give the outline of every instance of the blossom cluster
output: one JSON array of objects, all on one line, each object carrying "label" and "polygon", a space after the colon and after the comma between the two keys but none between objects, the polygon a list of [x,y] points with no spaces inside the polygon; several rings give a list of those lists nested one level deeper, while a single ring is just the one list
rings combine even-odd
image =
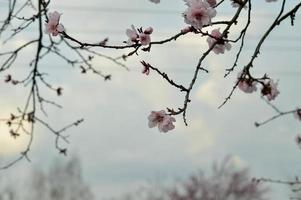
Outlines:
[{"label": "blossom cluster", "polygon": [[[218,5],[216,0],[183,0],[187,6],[186,10],[183,12],[184,22],[190,26],[181,30],[182,33],[195,32],[205,34],[200,30],[205,26],[212,25],[212,20],[217,14],[216,8]],[[270,101],[275,99],[279,93],[277,86],[277,82],[275,83],[272,79],[258,80],[253,78],[249,75],[241,73],[239,75],[237,84],[240,89],[246,93],[252,93],[257,91],[257,83],[262,83],[261,94],[264,96]],[[212,30],[210,34],[207,32],[207,41],[209,48],[216,54],[224,54],[227,49],[228,52],[231,48],[230,42],[227,38],[227,34],[225,31],[221,32],[219,27]],[[146,29],[138,28],[137,30],[133,24],[131,27],[125,31],[128,39],[125,43],[129,45],[138,45],[145,46],[150,45],[146,48],[150,48],[151,40],[151,35],[153,32],[153,28],[149,27]],[[158,126],[159,131],[165,133],[175,128],[173,122],[175,122],[175,118],[166,113],[162,110],[160,111],[152,111],[148,118],[149,122],[149,127],[152,128]],[[56,11],[48,13],[47,23],[45,23],[46,33],[56,36],[59,34],[64,32],[65,30],[62,24],[60,24],[60,20],[61,14]],[[233,7],[245,6],[245,0],[230,0]],[[142,63],[144,67],[142,73],[148,75],[150,72],[150,65],[146,62]],[[160,0],[148,0],[151,2],[156,4],[160,3]],[[278,0],[264,0],[267,2],[273,2]],[[301,119],[299,111],[296,115]]]},{"label": "blossom cluster", "polygon": [[191,25],[196,29],[202,29],[203,26],[211,24],[211,19],[216,16],[216,11],[213,7],[214,1],[196,0],[183,0],[187,3],[186,4],[188,7],[184,13],[183,14],[184,19],[186,23]]},{"label": "blossom cluster", "polygon": [[257,91],[257,83],[261,83],[262,86],[261,91],[261,95],[266,97],[268,101],[271,101],[275,99],[278,95],[280,93],[278,89],[277,90],[278,83],[273,81],[272,79],[268,78],[264,80],[263,81],[252,78],[250,75],[243,72],[240,72],[238,75],[237,85],[239,89],[246,93],[252,93],[256,91]]},{"label": "blossom cluster", "polygon": [[207,40],[210,49],[214,45],[213,49],[211,50],[216,54],[222,54],[226,51],[224,50],[230,50],[231,48],[231,44],[223,39],[222,36],[222,32],[221,34],[220,29],[213,29],[211,33]]},{"label": "blossom cluster", "polygon": [[150,44],[151,40],[150,34],[151,35],[153,31],[153,28],[151,27],[148,28],[143,31],[143,29],[142,28],[138,29],[135,28],[134,25],[131,25],[131,29],[127,29],[126,31],[126,35],[127,35],[129,39],[128,38],[127,44],[132,45],[132,44],[136,44],[140,42],[140,44],[145,46]]}]

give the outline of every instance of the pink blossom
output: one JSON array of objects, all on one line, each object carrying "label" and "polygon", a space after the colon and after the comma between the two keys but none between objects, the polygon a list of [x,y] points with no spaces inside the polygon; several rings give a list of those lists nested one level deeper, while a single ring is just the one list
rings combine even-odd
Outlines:
[{"label": "pink blossom", "polygon": [[148,27],[148,28],[144,30],[144,34],[150,34],[148,35],[152,34],[153,30],[153,28],[152,27]]},{"label": "pink blossom", "polygon": [[238,78],[237,83],[238,81],[238,85],[237,85],[239,89],[246,93],[251,93],[256,91],[257,89],[256,84],[257,84],[252,78],[251,79],[249,75],[243,74],[245,72],[241,71],[243,72],[239,72],[237,78]]},{"label": "pink blossom", "polygon": [[299,107],[294,113],[294,117],[299,120],[301,121],[301,110]]},{"label": "pink blossom", "polygon": [[220,33],[219,29],[214,29],[213,31],[212,29],[211,35],[207,39],[208,44],[210,48],[212,47],[214,43],[216,43],[213,49],[212,49],[215,54],[223,54],[225,51],[225,49],[228,50],[232,49],[231,48],[231,44],[225,41],[221,38],[222,34]]},{"label": "pink blossom", "polygon": [[[126,29],[126,33],[129,38],[130,39],[126,42],[130,45],[138,43],[140,40],[140,44],[146,46],[144,45],[149,45],[151,41],[151,39],[150,35],[152,34],[153,30],[153,28],[151,27],[149,27],[143,31],[142,28],[138,29],[136,30],[134,26],[132,24],[131,29]],[[138,32],[136,31],[138,30]]]},{"label": "pink blossom", "polygon": [[137,42],[138,40],[139,35],[138,34],[134,26],[135,25],[131,25],[131,29],[128,29],[126,30],[126,34],[128,37],[129,38],[127,42],[130,46],[131,45]]},{"label": "pink blossom", "polygon": [[210,5],[207,1],[203,0],[183,0],[187,3],[186,4],[188,7],[184,13],[183,14],[184,18],[186,23],[192,25],[194,28],[199,29],[200,29],[205,25],[211,24],[211,19],[216,16],[216,12],[214,8],[210,6]]},{"label": "pink blossom", "polygon": [[275,84],[274,81],[271,79],[269,79],[269,80],[265,82],[263,87],[261,91],[261,93],[262,95],[267,97],[268,101],[274,100],[278,95],[280,93],[277,88],[278,83],[276,82]]},{"label": "pink blossom", "polygon": [[142,29],[141,28],[141,33],[139,34],[139,38],[141,45],[149,45],[151,41],[150,33],[151,35],[153,31],[153,28],[151,27],[147,27],[149,28],[145,29],[142,33]]},{"label": "pink blossom", "polygon": [[152,128],[158,126],[159,131],[162,132],[166,133],[167,132],[170,130],[174,129],[176,127],[172,124],[176,121],[175,118],[170,116],[171,115],[166,114],[164,110],[160,110],[162,111],[152,111],[150,115],[148,117],[149,122],[148,123],[149,128]]},{"label": "pink blossom", "polygon": [[241,77],[241,73],[239,73],[238,78],[238,88],[244,92],[247,93],[251,93],[256,91],[257,90],[256,83],[255,81],[250,78],[245,77],[243,78]]},{"label": "pink blossom", "polygon": [[64,31],[64,29],[63,25],[59,23],[60,18],[61,14],[60,14],[56,11],[52,12],[54,13],[49,12],[48,18],[48,22],[45,24],[46,28],[46,33],[51,34],[54,36],[57,36],[59,33]]},{"label": "pink blossom", "polygon": [[238,88],[244,92],[247,93],[251,93],[256,91],[257,90],[256,86],[256,82],[252,81],[251,83],[250,80],[251,79],[242,79],[244,80],[240,80],[238,84]]},{"label": "pink blossom", "polygon": [[139,33],[139,38],[141,45],[148,45],[151,41],[150,35],[149,34],[141,33],[140,35]]}]

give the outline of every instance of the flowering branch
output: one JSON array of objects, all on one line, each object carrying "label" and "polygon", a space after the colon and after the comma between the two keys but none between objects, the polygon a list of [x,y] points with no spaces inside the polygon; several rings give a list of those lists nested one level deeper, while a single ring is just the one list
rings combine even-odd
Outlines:
[{"label": "flowering branch", "polygon": [[[235,69],[244,49],[246,37],[252,20],[251,12],[254,1],[248,0],[231,0],[232,6],[236,8],[230,20],[212,21],[217,14],[217,9],[227,1],[205,0],[184,0],[187,6],[183,14],[184,22],[189,25],[177,33],[158,41],[153,41],[151,37],[154,31],[152,27],[144,28],[137,28],[133,25],[125,31],[128,40],[120,44],[109,44],[109,39],[105,38],[93,43],[81,41],[65,30],[64,26],[61,22],[61,12],[47,12],[51,0],[37,0],[37,9],[31,0],[18,4],[18,0],[8,0],[8,14],[0,27],[0,38],[11,23],[18,23],[17,27],[13,29],[9,36],[4,42],[9,42],[28,28],[37,24],[38,32],[38,37],[23,44],[13,50],[0,53],[1,60],[0,72],[4,72],[11,68],[18,58],[21,52],[30,47],[35,47],[35,55],[29,64],[30,69],[23,79],[18,80],[11,74],[6,75],[5,82],[14,85],[21,85],[30,89],[23,109],[18,109],[18,113],[12,113],[10,117],[4,120],[11,128],[10,134],[14,137],[27,133],[30,137],[28,145],[19,158],[3,168],[7,168],[16,162],[25,158],[29,160],[28,155],[33,139],[35,127],[37,123],[45,127],[55,135],[55,146],[61,154],[66,154],[66,148],[59,146],[59,140],[68,143],[67,136],[60,134],[71,127],[79,125],[83,120],[79,120],[58,131],[41,118],[39,114],[48,115],[43,104],[49,104],[59,108],[63,107],[52,100],[41,95],[41,85],[60,96],[63,92],[63,87],[56,87],[45,78],[45,74],[40,68],[40,61],[51,54],[55,55],[71,66],[79,68],[83,74],[91,72],[107,80],[111,80],[111,75],[104,73],[93,65],[93,60],[97,57],[107,60],[129,71],[125,63],[127,57],[137,55],[140,51],[150,52],[153,45],[163,45],[174,41],[189,34],[200,35],[207,38],[208,48],[199,57],[190,78],[189,84],[185,85],[174,79],[167,73],[145,61],[141,61],[143,68],[142,73],[148,75],[152,70],[171,86],[178,89],[184,93],[183,104],[178,108],[167,108],[166,110],[152,111],[148,117],[150,128],[158,127],[159,131],[165,133],[175,128],[176,115],[182,115],[184,124],[188,126],[187,114],[192,92],[201,72],[210,73],[203,63],[209,54],[223,54],[230,50],[233,44],[240,43],[232,66],[226,69],[224,77],[228,77]],[[276,115],[267,120],[255,125],[260,126],[280,117],[292,113],[301,118],[300,109],[283,112],[269,103],[281,93],[277,90],[278,83],[265,74],[257,78],[251,73],[255,60],[259,55],[262,46],[272,31],[286,19],[290,19],[293,26],[301,2],[297,4],[284,14],[286,0],[283,0],[277,16],[259,40],[249,61],[238,75],[237,79],[229,94],[218,108],[220,108],[228,102],[237,88],[246,93],[252,93],[257,91],[257,84],[261,85],[261,95],[270,106],[276,111]],[[247,9],[247,20],[237,37],[231,38],[231,28],[240,22],[243,9]],[[128,50],[128,53],[117,58],[101,53],[100,49]],[[32,9],[32,16],[22,16],[21,13],[27,8]],[[72,57],[61,51],[61,47],[65,47],[72,52]],[[150,0],[154,3],[160,3],[160,0]],[[277,0],[265,0],[271,2]],[[208,32],[207,28],[212,30]]]},{"label": "flowering branch", "polygon": [[287,111],[282,111],[280,110],[274,105],[270,102],[265,99],[263,99],[276,113],[277,114],[273,116],[266,120],[262,122],[255,122],[255,126],[258,127],[266,124],[276,119],[284,116],[290,114],[294,114],[295,118],[301,120],[301,109],[299,109],[299,108]]},{"label": "flowering branch", "polygon": [[[260,52],[260,49],[262,45],[269,35],[275,28],[277,26],[281,24],[281,22],[291,16],[295,16],[296,11],[297,12],[301,5],[301,3],[297,4],[294,8],[287,12],[286,14],[282,15],[285,7],[286,0],[283,0],[281,7],[281,8],[278,15],[272,24],[264,34],[258,43],[249,63],[244,67],[243,71],[239,77],[237,82],[233,87],[230,93],[226,98],[225,101],[218,107],[220,108],[227,103],[230,99],[234,92],[237,87],[248,93],[250,93],[254,91],[256,91],[256,86],[254,84],[257,82],[263,85],[261,92],[263,96],[267,96],[267,97],[269,101],[275,99],[275,97],[280,93],[277,89],[277,84],[276,84],[269,78],[265,75],[261,78],[255,78],[251,76],[250,70],[253,66],[253,62],[258,56]],[[268,80],[268,82],[264,82],[264,80]],[[247,89],[249,88],[253,88],[251,90]]]}]

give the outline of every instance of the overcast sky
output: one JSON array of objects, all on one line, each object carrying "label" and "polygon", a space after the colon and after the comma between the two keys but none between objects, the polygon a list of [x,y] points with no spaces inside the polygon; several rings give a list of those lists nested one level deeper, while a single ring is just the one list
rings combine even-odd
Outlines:
[{"label": "overcast sky", "polygon": [[[224,55],[209,55],[203,65],[210,70],[210,74],[200,74],[191,96],[192,101],[189,105],[187,113],[188,128],[184,124],[180,115],[176,117],[175,129],[167,134],[159,133],[157,129],[149,129],[147,125],[147,117],[152,110],[160,110],[170,106],[176,108],[182,105],[184,97],[180,92],[167,84],[156,74],[152,72],[149,76],[142,75],[139,61],[143,59],[169,73],[172,78],[186,85],[191,78],[198,59],[207,46],[205,39],[191,34],[165,45],[152,47],[151,53],[141,53],[128,59],[127,65],[130,72],[104,59],[97,59],[95,63],[104,73],[112,73],[112,81],[105,82],[100,78],[92,74],[82,75],[78,69],[73,69],[57,57],[53,56],[41,62],[42,68],[50,74],[49,79],[55,84],[64,88],[62,97],[58,98],[44,90],[45,94],[50,96],[64,106],[62,110],[49,107],[49,122],[58,128],[79,118],[84,118],[85,122],[80,126],[70,131],[69,155],[78,155],[82,161],[85,179],[92,187],[98,198],[115,196],[144,184],[151,180],[181,177],[201,169],[207,171],[213,161],[222,159],[227,155],[234,155],[237,165],[249,166],[253,177],[290,178],[300,174],[301,163],[300,159],[301,151],[294,142],[295,136],[300,133],[300,122],[289,116],[284,117],[259,128],[254,127],[254,122],[265,120],[275,113],[262,101],[258,93],[249,95],[237,90],[231,100],[221,109],[217,108],[230,91],[235,81],[237,74],[248,61],[260,37],[276,15],[281,2],[267,3],[258,0],[253,3],[253,20],[247,37],[248,41],[237,70],[228,78],[224,79],[225,68],[231,66],[237,49],[237,45]],[[61,21],[68,32],[84,41],[99,41],[108,36],[111,44],[120,44],[127,39],[124,31],[132,24],[144,27],[152,26],[154,30],[152,35],[153,41],[173,35],[186,26],[181,13],[186,9],[182,0],[162,0],[161,4],[156,5],[144,0],[71,0],[59,1],[53,0],[50,6],[51,11],[56,10],[62,14]],[[279,82],[280,95],[274,103],[281,109],[290,110],[300,105],[300,81],[301,72],[299,68],[301,47],[300,33],[301,29],[299,14],[294,27],[289,26],[289,21],[285,23],[275,31],[264,45],[259,58],[255,61],[254,72],[259,75],[266,73]],[[58,156],[54,146],[54,137],[43,128],[38,128],[31,154],[32,163],[22,162],[7,171],[12,172],[32,167],[45,168]],[[2,117],[16,107],[17,102],[22,105],[22,88],[16,89],[2,84],[0,102],[3,110]],[[16,155],[25,140],[13,141],[7,139],[5,128],[1,127],[0,153],[5,157]],[[234,10],[226,0],[227,7],[218,9],[216,19],[229,19]],[[276,200],[288,197],[284,191],[273,191]],[[118,56],[125,52],[95,49],[107,54]],[[34,33],[33,29],[13,44],[21,43]],[[232,29],[233,37],[239,33],[239,25]],[[299,0],[290,0],[286,8],[290,8]],[[1,11],[4,9],[5,0],[0,0]],[[30,57],[33,48],[26,52]],[[16,63],[21,65],[25,62],[21,60]]]}]

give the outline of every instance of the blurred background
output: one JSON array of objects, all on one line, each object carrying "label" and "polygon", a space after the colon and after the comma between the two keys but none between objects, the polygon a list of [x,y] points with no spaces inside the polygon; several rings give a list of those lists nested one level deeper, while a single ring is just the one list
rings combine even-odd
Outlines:
[{"label": "blurred background", "polygon": [[[81,177],[96,199],[115,197],[153,183],[167,185],[200,170],[209,173],[213,162],[222,160],[228,155],[232,155],[231,162],[237,167],[250,167],[250,177],[270,177],[278,179],[289,179],[301,174],[301,151],[295,142],[296,135],[300,133],[301,122],[288,115],[259,128],[254,127],[254,121],[263,121],[276,113],[261,99],[259,93],[247,94],[237,90],[229,102],[219,110],[218,107],[231,90],[238,73],[249,60],[260,38],[272,22],[280,8],[281,2],[267,3],[263,1],[254,1],[252,11],[252,24],[247,35],[245,47],[237,68],[228,78],[224,79],[225,69],[232,66],[239,44],[233,45],[231,50],[223,55],[209,55],[202,66],[210,70],[209,74],[201,73],[193,91],[187,114],[188,126],[184,125],[181,116],[177,116],[174,130],[163,135],[155,128],[149,130],[147,117],[152,110],[160,110],[169,107],[176,108],[182,106],[184,97],[179,91],[169,85],[153,71],[148,77],[141,73],[142,67],[139,60],[144,60],[166,72],[177,82],[188,85],[199,57],[208,47],[206,38],[190,34],[164,45],[153,46],[150,53],[139,52],[139,56],[131,56],[125,63],[130,70],[128,71],[106,59],[96,58],[93,64],[104,73],[112,75],[112,81],[106,81],[93,74],[81,74],[80,69],[73,68],[55,55],[43,59],[40,67],[49,74],[48,79],[54,85],[63,87],[63,94],[60,98],[45,89],[42,93],[63,105],[63,109],[47,107],[49,125],[59,128],[79,118],[84,118],[85,122],[78,127],[69,130],[70,139],[68,158],[59,155],[54,147],[54,136],[41,126],[36,129],[34,143],[30,153],[31,163],[23,161],[8,169],[0,172],[1,179],[18,183],[22,178],[26,181],[26,177],[34,169],[38,171],[47,171],[58,163],[67,165],[71,157],[76,157],[81,161]],[[164,0],[159,4],[153,4],[146,0],[87,0],[83,1],[75,0],[57,1],[53,0],[48,10],[62,12],[61,21],[68,33],[83,41],[98,42],[109,36],[109,43],[118,45],[127,40],[125,30],[133,24],[137,27],[153,27],[152,40],[159,40],[172,36],[186,26],[181,15],[186,9],[184,1]],[[301,36],[300,14],[297,14],[294,28],[288,20],[275,30],[264,44],[253,70],[256,75],[261,76],[266,73],[275,80],[279,80],[279,88],[280,94],[273,103],[281,110],[291,110],[301,105],[300,86],[299,82],[301,74],[300,66]],[[1,110],[0,117],[3,118],[24,104],[24,98],[28,91],[21,87],[13,87],[3,82],[0,88],[1,96],[0,100]],[[23,136],[16,140],[9,137],[7,126],[3,123],[0,127],[0,149],[1,163],[5,163],[19,155],[29,137]],[[34,48],[27,48],[8,73],[20,78],[28,68],[28,61],[33,58]],[[38,34],[33,26],[8,44],[1,44],[1,50],[18,46]],[[224,5],[217,9],[217,15],[213,20],[230,19],[235,10],[229,1],[225,1]],[[271,192],[267,195],[274,200],[287,199],[289,195],[288,188],[269,185]],[[245,9],[241,23],[231,29],[230,39],[236,37],[245,23],[247,11]],[[102,53],[113,57],[122,55],[128,51],[107,50],[94,48]],[[1,18],[6,13],[7,0],[0,0]],[[287,9],[292,8],[299,0],[287,1]],[[66,50],[65,54],[71,57],[75,55]],[[2,74],[3,81],[6,74]]]}]

